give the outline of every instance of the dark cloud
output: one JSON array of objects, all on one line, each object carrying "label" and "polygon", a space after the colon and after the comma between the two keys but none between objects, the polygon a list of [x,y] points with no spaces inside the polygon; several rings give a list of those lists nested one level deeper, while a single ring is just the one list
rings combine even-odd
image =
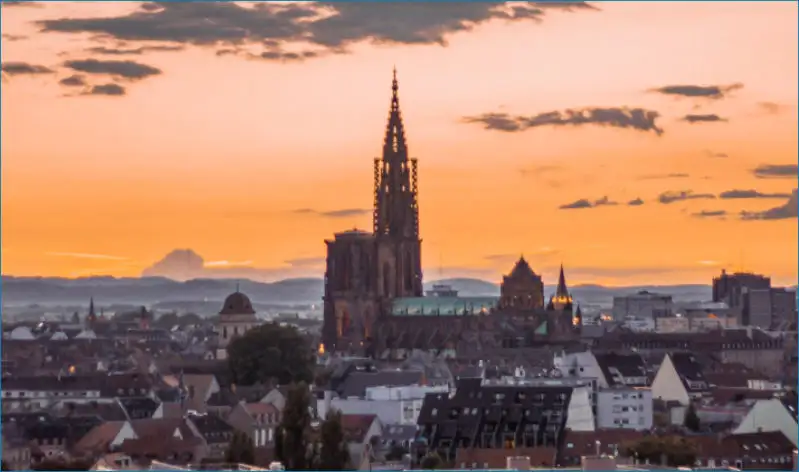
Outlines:
[{"label": "dark cloud", "polygon": [[730,156],[726,153],[720,152],[715,152],[711,150],[705,150],[704,153],[706,157],[715,158],[727,158]]},{"label": "dark cloud", "polygon": [[592,201],[585,199],[581,199],[571,203],[562,205],[558,208],[563,210],[572,209],[579,209],[594,208],[602,206],[610,206],[617,205],[617,202],[611,201],[605,196],[597,200]]},{"label": "dark cloud", "polygon": [[727,212],[723,210],[704,210],[697,213],[693,213],[692,216],[699,218],[722,218],[726,216]]},{"label": "dark cloud", "polygon": [[641,198],[638,198],[631,200],[626,204],[629,206],[640,206],[644,204],[644,202]]},{"label": "dark cloud", "polygon": [[19,41],[27,39],[27,36],[22,35],[18,35],[3,33],[2,35],[2,39],[11,42],[15,41]]},{"label": "dark cloud", "polygon": [[730,93],[743,88],[743,84],[739,83],[728,85],[670,85],[657,88],[650,90],[653,92],[673,96],[680,97],[699,98],[715,100],[721,99],[727,97]]},{"label": "dark cloud", "polygon": [[2,7],[18,7],[37,8],[41,8],[44,6],[42,2],[27,1],[13,0],[2,0]]},{"label": "dark cloud", "polygon": [[795,164],[789,164],[785,165],[762,165],[752,170],[752,173],[758,178],[787,178],[796,179],[799,174],[798,166]]},{"label": "dark cloud", "polygon": [[791,194],[783,193],[762,193],[758,191],[750,189],[742,190],[736,189],[723,192],[719,194],[719,198],[724,199],[762,199],[785,198],[789,198]]},{"label": "dark cloud", "polygon": [[658,201],[663,204],[669,204],[681,201],[699,199],[712,199],[716,198],[715,195],[709,194],[700,194],[694,193],[689,190],[684,191],[670,191],[662,193],[658,196]]},{"label": "dark cloud", "polygon": [[292,213],[298,214],[315,215],[330,218],[344,218],[364,215],[372,213],[372,209],[358,209],[354,208],[328,211],[320,211],[307,208],[295,210]]},{"label": "dark cloud", "polygon": [[688,178],[690,174],[684,173],[669,173],[667,174],[653,174],[640,176],[638,179],[641,180],[652,180],[671,179],[675,179]]},{"label": "dark cloud", "polygon": [[786,203],[780,206],[760,212],[741,212],[741,219],[746,220],[779,220],[796,218],[799,213],[799,207],[797,204],[797,191],[795,188]]},{"label": "dark cloud", "polygon": [[54,72],[53,70],[45,66],[23,62],[3,62],[1,68],[2,68],[2,72],[10,76],[23,75],[33,75],[50,74]]},{"label": "dark cloud", "polygon": [[83,76],[79,75],[73,75],[60,80],[59,83],[64,86],[73,87],[83,86],[87,85],[87,84]]},{"label": "dark cloud", "polygon": [[718,115],[714,114],[689,114],[682,117],[681,120],[691,124],[700,123],[722,122],[726,122],[729,120],[727,118],[723,118]]},{"label": "dark cloud", "polygon": [[151,66],[131,61],[85,59],[83,60],[73,60],[65,62],[63,66],[76,71],[91,74],[98,74],[109,75],[132,80],[140,80],[152,76],[162,74],[161,70]]},{"label": "dark cloud", "polygon": [[147,52],[169,52],[180,51],[184,49],[184,47],[179,45],[159,45],[153,46],[144,46],[133,48],[117,47],[119,48],[111,48],[102,46],[89,48],[85,51],[94,54],[116,56],[141,55]]},{"label": "dark cloud", "polygon": [[618,107],[620,108],[589,108],[547,112],[532,116],[512,116],[506,113],[488,113],[477,116],[463,118],[463,122],[483,124],[484,129],[508,132],[517,132],[544,126],[576,126],[591,125],[635,130],[645,132],[653,132],[660,136],[664,131],[656,125],[656,120],[660,116],[658,112],[639,108]]},{"label": "dark cloud", "polygon": [[125,88],[117,84],[111,83],[105,84],[92,86],[89,90],[84,93],[84,95],[90,95],[113,96],[122,96],[126,94]]},{"label": "dark cloud", "polygon": [[369,3],[361,2],[301,2],[288,4],[266,2],[244,5],[231,2],[146,3],[137,11],[122,16],[51,19],[37,22],[43,32],[84,33],[124,41],[153,41],[215,47],[240,47],[244,45],[255,45],[269,51],[291,44],[314,44],[328,51],[344,52],[354,43],[369,42],[381,44],[433,44],[446,45],[448,36],[454,33],[468,31],[491,20],[513,22],[540,21],[548,10],[596,10],[583,2],[525,3],[510,5],[486,2]]}]

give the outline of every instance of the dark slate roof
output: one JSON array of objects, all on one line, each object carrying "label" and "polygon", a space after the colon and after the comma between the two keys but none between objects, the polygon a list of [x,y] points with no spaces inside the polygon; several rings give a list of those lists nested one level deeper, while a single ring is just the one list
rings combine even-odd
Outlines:
[{"label": "dark slate roof", "polygon": [[233,433],[233,427],[216,415],[191,415],[189,418],[208,443],[224,443],[229,442]]},{"label": "dark slate roof", "polygon": [[148,397],[133,397],[131,398],[124,398],[119,400],[119,401],[126,411],[131,419],[149,418],[153,415],[160,405],[160,403]]},{"label": "dark slate roof", "polygon": [[423,383],[424,373],[420,371],[379,371],[375,372],[353,372],[347,375],[335,389],[341,398],[356,397],[361,397],[365,396],[365,392],[368,387],[388,386],[404,386]]},{"label": "dark slate roof", "polygon": [[647,377],[646,365],[641,355],[636,353],[625,353],[623,354],[612,352],[606,353],[595,353],[594,355],[601,370],[607,381],[610,386],[614,386],[620,384],[613,378],[613,371],[616,370],[625,378],[634,377]]},{"label": "dark slate roof", "polygon": [[[693,354],[681,352],[670,353],[669,355],[676,371],[685,384],[686,381],[706,382],[701,365]],[[688,388],[687,383],[685,388]]]}]

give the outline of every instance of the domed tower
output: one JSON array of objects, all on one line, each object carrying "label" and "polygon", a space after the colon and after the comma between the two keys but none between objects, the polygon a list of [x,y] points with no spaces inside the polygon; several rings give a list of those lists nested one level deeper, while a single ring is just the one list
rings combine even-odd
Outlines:
[{"label": "domed tower", "polygon": [[510,274],[503,277],[499,306],[503,309],[511,308],[522,309],[536,309],[544,307],[543,282],[540,276],[533,271],[527,261],[522,256],[516,263]]},{"label": "domed tower", "polygon": [[227,347],[234,338],[242,335],[259,324],[255,311],[250,300],[244,293],[240,292],[237,284],[236,291],[226,298],[219,314],[220,318],[217,328],[218,342],[217,359],[227,359]]}]

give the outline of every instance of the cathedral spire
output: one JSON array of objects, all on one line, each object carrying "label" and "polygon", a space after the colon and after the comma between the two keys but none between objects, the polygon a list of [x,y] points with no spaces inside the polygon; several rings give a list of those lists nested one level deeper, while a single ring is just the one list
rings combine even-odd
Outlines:
[{"label": "cathedral spire", "polygon": [[405,132],[400,109],[398,92],[399,88],[396,68],[393,68],[392,93],[389,114],[384,139],[382,157],[374,161],[374,206],[373,223],[375,235],[419,239],[416,160],[409,158]]}]

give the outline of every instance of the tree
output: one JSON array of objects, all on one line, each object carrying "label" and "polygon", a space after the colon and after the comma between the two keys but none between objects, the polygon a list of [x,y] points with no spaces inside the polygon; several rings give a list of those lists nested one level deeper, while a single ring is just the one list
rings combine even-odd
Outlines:
[{"label": "tree", "polygon": [[281,384],[288,384],[294,382],[312,382],[314,365],[308,341],[293,327],[282,326],[276,323],[266,323],[233,340],[228,347],[228,364],[235,384],[248,386],[260,382],[265,384],[275,379]]},{"label": "tree", "polygon": [[420,468],[428,470],[433,470],[442,468],[444,464],[440,456],[435,452],[430,452],[424,456],[420,462]]},{"label": "tree", "polygon": [[318,470],[346,470],[349,466],[350,457],[341,421],[341,413],[334,409],[328,412],[327,417],[321,425],[321,444]]},{"label": "tree", "polygon": [[699,417],[698,416],[693,403],[691,403],[688,408],[685,415],[684,422],[684,426],[689,430],[694,432],[698,432],[701,426]]},{"label": "tree", "polygon": [[93,465],[92,463],[84,461],[71,461],[46,459],[32,467],[32,470],[41,471],[88,471]]},{"label": "tree", "polygon": [[697,455],[695,446],[683,437],[669,437],[665,438],[653,436],[646,436],[630,444],[625,447],[625,456],[634,457],[639,461],[648,461],[653,464],[666,465],[673,467],[688,466],[693,466]]},{"label": "tree", "polygon": [[401,461],[408,452],[402,445],[398,444],[394,444],[387,453],[385,457],[387,461]]},{"label": "tree", "polygon": [[283,464],[287,470],[306,470],[311,464],[310,449],[307,435],[310,431],[311,425],[311,417],[310,410],[311,400],[309,388],[306,383],[293,384],[288,392],[280,424],[277,429],[279,437],[275,442],[275,455]]},{"label": "tree", "polygon": [[233,464],[237,463],[252,464],[255,462],[255,454],[253,441],[249,436],[241,432],[235,432],[231,440],[226,456],[226,462]]}]

